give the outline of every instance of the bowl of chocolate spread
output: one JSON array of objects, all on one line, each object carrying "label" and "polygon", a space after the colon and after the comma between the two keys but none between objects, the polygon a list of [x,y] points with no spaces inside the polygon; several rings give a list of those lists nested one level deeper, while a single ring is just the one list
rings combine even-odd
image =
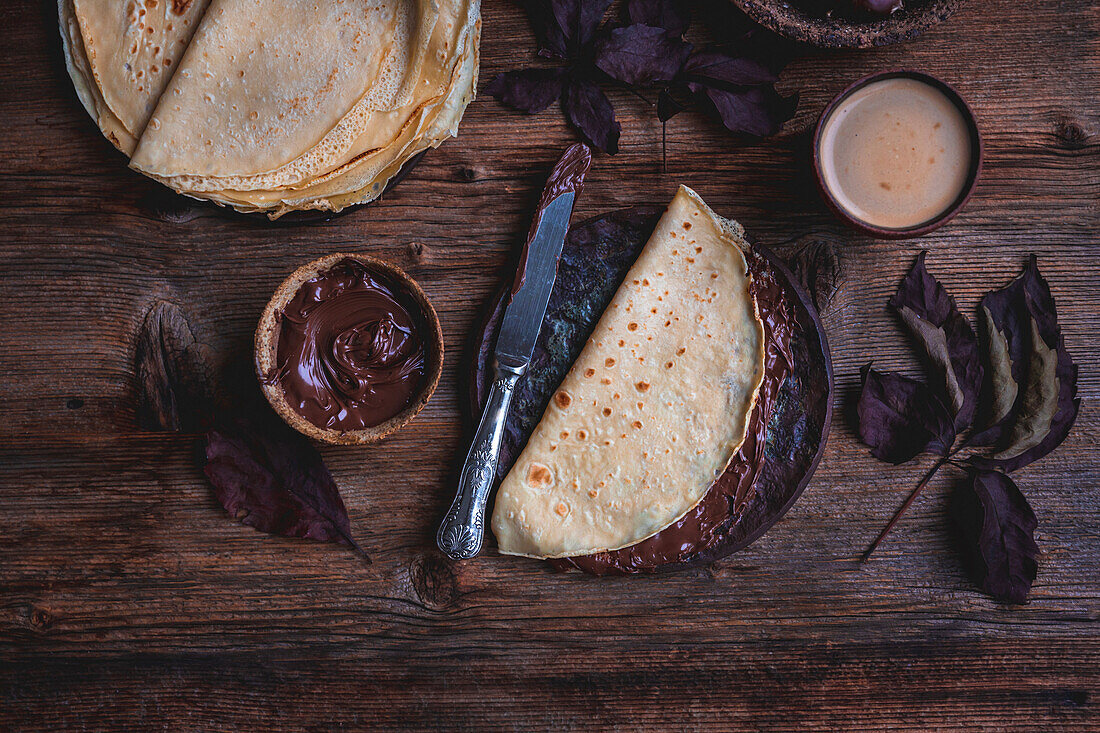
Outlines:
[{"label": "bowl of chocolate spread", "polygon": [[335,444],[360,444],[378,440],[410,421],[425,406],[438,383],[442,369],[443,353],[442,333],[437,314],[419,285],[399,268],[367,256],[335,253],[301,266],[278,288],[260,319],[255,338],[255,357],[258,376],[267,399],[288,424],[312,438]]}]

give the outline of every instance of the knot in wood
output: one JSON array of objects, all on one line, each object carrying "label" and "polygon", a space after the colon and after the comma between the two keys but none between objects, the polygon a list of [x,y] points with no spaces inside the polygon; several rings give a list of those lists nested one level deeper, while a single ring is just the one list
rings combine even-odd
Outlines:
[{"label": "knot in wood", "polygon": [[1076,122],[1067,118],[1061,118],[1054,124],[1054,133],[1063,148],[1074,150],[1079,150],[1088,146],[1090,136],[1084,128]]},{"label": "knot in wood", "polygon": [[14,625],[33,631],[39,632],[47,630],[53,623],[54,619],[48,612],[29,603],[20,603],[13,607],[13,620]]},{"label": "knot in wood", "polygon": [[40,630],[44,630],[51,626],[53,620],[50,614],[45,610],[38,608],[34,608],[30,615],[30,622],[33,627]]},{"label": "knot in wood", "polygon": [[780,251],[792,251],[787,260],[790,268],[811,298],[819,313],[828,308],[841,286],[844,274],[839,252],[839,248],[834,240],[814,234],[809,234],[790,241],[794,248],[789,250],[785,247]]},{"label": "knot in wood", "polygon": [[407,246],[407,253],[410,261],[414,264],[419,264],[427,259],[427,249],[421,242],[410,242]]},{"label": "knot in wood", "polygon": [[417,597],[424,606],[431,610],[443,610],[452,605],[458,595],[458,582],[451,564],[437,554],[428,554],[415,559],[410,570],[410,580]]}]

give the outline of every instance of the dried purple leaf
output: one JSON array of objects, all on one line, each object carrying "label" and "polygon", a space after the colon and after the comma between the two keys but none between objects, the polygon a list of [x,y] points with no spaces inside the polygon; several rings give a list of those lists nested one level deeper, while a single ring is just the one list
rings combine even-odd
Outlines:
[{"label": "dried purple leaf", "polygon": [[320,455],[305,438],[272,419],[265,421],[240,419],[207,432],[203,453],[203,469],[221,503],[233,518],[264,532],[289,537],[303,537],[321,541],[336,541],[362,552],[351,536],[349,517],[336,485]]},{"label": "dried purple leaf", "polygon": [[137,337],[135,353],[135,369],[139,391],[136,416],[138,425],[144,430],[169,432],[178,431],[190,432],[201,429],[206,422],[212,394],[212,368],[206,347],[195,339],[185,316],[179,307],[167,301],[157,301],[147,314]]},{"label": "dried purple leaf", "polygon": [[562,98],[562,108],[567,118],[589,145],[613,155],[618,152],[618,143],[621,127],[615,119],[612,105],[598,85],[589,79],[575,78],[566,84]]},{"label": "dried purple leaf", "polygon": [[914,266],[904,279],[890,302],[920,343],[943,385],[944,392],[955,416],[954,422],[956,431],[961,432],[973,422],[982,385],[983,370],[977,338],[969,322],[959,311],[954,300],[925,267],[926,252],[921,252]]},{"label": "dried purple leaf", "polygon": [[752,58],[732,56],[724,53],[712,51],[700,51],[692,54],[684,65],[682,72],[686,80],[701,83],[707,86],[730,88],[771,84],[777,81],[777,76],[770,68],[760,61]]},{"label": "dried purple leaf", "polygon": [[861,370],[862,388],[857,408],[860,439],[871,448],[872,456],[896,464],[904,463],[924,451],[945,455],[955,440],[955,430],[949,410],[931,388],[923,382],[893,373],[879,373],[867,365]]},{"label": "dried purple leaf", "polygon": [[966,481],[957,488],[952,501],[951,514],[960,536],[963,561],[976,584],[1000,602],[1024,603],[1037,573],[1038,547],[1033,537],[1038,521],[1026,499],[1012,480],[1002,472],[971,469]]},{"label": "dried purple leaf", "polygon": [[561,96],[565,69],[553,67],[551,68],[535,68],[509,71],[500,74],[488,84],[485,91],[502,103],[529,114],[533,114],[542,111]]},{"label": "dried purple leaf", "polygon": [[982,301],[982,312],[988,326],[993,402],[993,425],[974,438],[974,444],[995,444],[999,451],[991,457],[975,456],[970,459],[976,466],[1013,471],[1045,456],[1063,442],[1075,421],[1079,408],[1076,385],[1077,369],[1066,349],[1057,318],[1055,304],[1048,285],[1039,272],[1036,259],[1032,257],[1026,270],[1005,289],[988,294]]},{"label": "dried purple leaf", "polygon": [[675,34],[661,28],[638,24],[614,29],[596,44],[594,61],[597,67],[613,78],[631,85],[642,85],[660,81],[669,81],[677,75],[691,51],[691,46]]},{"label": "dried purple leaf", "polygon": [[1016,401],[1026,377],[1027,355],[1031,339],[1030,316],[1027,311],[1023,274],[1004,288],[987,293],[981,301],[980,310],[985,329],[988,384],[987,388],[989,404],[985,415],[987,427],[982,432],[971,437],[967,442],[972,445],[996,445],[1014,425]]},{"label": "dried purple leaf", "polygon": [[679,0],[628,0],[625,7],[627,17],[630,24],[641,24],[664,29],[679,36],[683,35],[690,23],[690,13],[684,3]]},{"label": "dried purple leaf", "polygon": [[[780,131],[784,122],[792,117],[797,106],[797,95],[785,98],[781,96],[769,87],[757,87],[737,92],[706,86],[701,89],[717,112],[723,124],[729,131],[762,137],[772,135]],[[693,82],[690,86],[700,88],[699,84]]]}]

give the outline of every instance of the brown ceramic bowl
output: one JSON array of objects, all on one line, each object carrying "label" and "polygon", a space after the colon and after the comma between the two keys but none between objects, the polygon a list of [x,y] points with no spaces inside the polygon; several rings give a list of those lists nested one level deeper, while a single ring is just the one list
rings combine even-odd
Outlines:
[{"label": "brown ceramic bowl", "polygon": [[885,17],[860,14],[847,15],[838,11],[846,0],[734,0],[734,4],[756,22],[783,36],[816,46],[828,48],[865,48],[888,45],[913,39],[928,29],[946,19],[956,11],[962,0],[907,0],[903,8]]},{"label": "brown ceramic bowl", "polygon": [[[313,261],[300,267],[281,284],[264,310],[255,333],[255,364],[263,392],[274,409],[289,425],[309,437],[332,444],[364,444],[379,440],[411,421],[425,406],[438,384],[442,371],[444,348],[441,328],[437,313],[418,284],[399,268],[369,256],[337,253]],[[306,282],[346,260],[358,262],[385,281],[419,318],[423,325],[426,356],[425,378],[419,393],[406,409],[382,423],[363,429],[347,431],[319,426],[307,420],[288,403],[282,389],[266,377],[276,369],[280,324],[278,316]]]},{"label": "brown ceramic bowl", "polygon": [[[818,119],[813,135],[812,156],[813,171],[819,193],[827,205],[837,218],[858,231],[879,239],[905,239],[921,236],[939,228],[957,215],[969,200],[981,173],[983,158],[983,143],[973,112],[958,92],[947,83],[921,72],[905,69],[896,69],[875,73],[859,79],[834,98],[826,107]],[[953,203],[939,215],[928,221],[912,227],[898,229],[875,226],[854,217],[841,206],[827,186],[820,161],[820,141],[825,123],[833,112],[849,95],[871,83],[889,78],[910,78],[923,82],[940,90],[958,107],[969,127],[971,138],[971,163],[966,185]]]}]

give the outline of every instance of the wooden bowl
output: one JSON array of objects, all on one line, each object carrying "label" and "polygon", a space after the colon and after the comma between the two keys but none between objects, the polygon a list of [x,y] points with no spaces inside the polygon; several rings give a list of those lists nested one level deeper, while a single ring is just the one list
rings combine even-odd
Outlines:
[{"label": "wooden bowl", "polygon": [[[438,384],[442,371],[444,349],[441,326],[436,311],[419,285],[402,270],[381,260],[363,255],[339,253],[323,257],[301,266],[280,285],[264,310],[255,333],[255,364],[262,390],[274,410],[292,427],[309,437],[332,444],[363,444],[380,440],[412,420],[425,406]],[[359,263],[386,282],[400,298],[415,310],[424,330],[422,334],[426,355],[424,381],[417,396],[404,410],[378,425],[349,431],[319,426],[307,420],[287,402],[283,389],[267,376],[276,371],[280,323],[279,315],[305,282],[347,260]]]},{"label": "wooden bowl", "polygon": [[[824,109],[817,121],[812,138],[812,166],[816,185],[820,195],[833,214],[852,229],[875,238],[887,240],[907,239],[922,236],[939,228],[955,217],[969,201],[981,174],[984,155],[983,141],[973,112],[959,93],[949,84],[927,74],[909,69],[894,69],[874,73],[857,80],[835,97]],[[969,127],[971,142],[971,160],[966,184],[951,206],[929,221],[910,227],[897,229],[877,226],[858,219],[843,208],[828,188],[820,158],[820,141],[826,122],[837,107],[850,95],[871,83],[889,78],[911,78],[937,88],[958,108]]]},{"label": "wooden bowl", "polygon": [[903,8],[887,16],[845,14],[832,10],[848,0],[837,0],[836,4],[828,0],[732,0],[734,4],[756,22],[785,37],[816,46],[828,48],[867,48],[894,44],[912,39],[951,16],[957,9],[962,0],[908,0]]}]

